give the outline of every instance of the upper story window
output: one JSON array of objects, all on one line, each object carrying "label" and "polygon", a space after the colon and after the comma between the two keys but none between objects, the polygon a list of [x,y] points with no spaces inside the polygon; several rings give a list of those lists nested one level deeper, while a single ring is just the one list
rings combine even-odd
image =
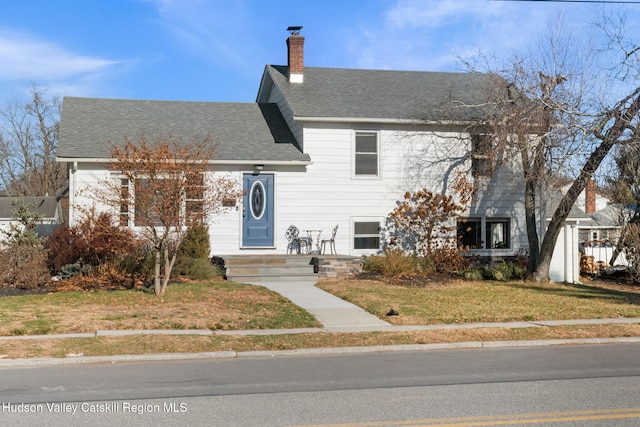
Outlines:
[{"label": "upper story window", "polygon": [[371,132],[357,131],[355,134],[355,143],[354,158],[355,176],[379,176],[379,149],[378,132]]},{"label": "upper story window", "polygon": [[472,150],[472,172],[474,177],[487,177],[491,175],[493,167],[492,138],[491,134],[471,134]]}]

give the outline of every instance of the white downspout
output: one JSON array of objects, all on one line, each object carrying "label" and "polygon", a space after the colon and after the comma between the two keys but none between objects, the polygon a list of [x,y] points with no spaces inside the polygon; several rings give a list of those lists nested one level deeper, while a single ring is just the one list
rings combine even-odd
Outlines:
[{"label": "white downspout", "polygon": [[569,248],[569,244],[568,227],[566,224],[563,226],[564,248],[564,265],[563,269],[564,273],[564,282],[571,283],[569,276],[569,264],[568,260]]},{"label": "white downspout", "polygon": [[78,167],[78,163],[74,161],[71,165],[70,170],[71,180],[70,178],[69,201],[69,226],[75,226],[75,214],[74,210],[75,200],[75,194],[77,183],[76,174]]},{"label": "white downspout", "polygon": [[575,222],[577,223],[573,227],[572,225],[573,231],[573,245],[574,247],[572,253],[572,259],[574,283],[578,284],[582,284],[580,281],[580,260],[579,237],[578,233],[579,229],[579,222]]},{"label": "white downspout", "polygon": [[575,229],[575,225],[570,225],[571,235],[571,250],[569,256],[571,268],[571,273],[572,283],[578,283],[578,278],[576,275],[575,257],[575,253],[576,247],[575,248],[576,240]]}]

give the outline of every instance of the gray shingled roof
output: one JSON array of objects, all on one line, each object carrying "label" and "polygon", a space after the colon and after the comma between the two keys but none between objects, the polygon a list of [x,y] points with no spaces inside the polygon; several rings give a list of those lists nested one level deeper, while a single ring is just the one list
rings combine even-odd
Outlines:
[{"label": "gray shingled roof", "polygon": [[295,116],[300,117],[329,118],[405,119],[406,120],[420,119],[436,121],[473,121],[486,117],[488,110],[482,106],[486,101],[495,75],[476,73],[428,72],[346,69],[304,67],[304,83],[288,83],[288,67],[268,65],[265,71],[284,95]]},{"label": "gray shingled roof", "polygon": [[589,215],[593,221],[591,224],[595,226],[604,227],[618,227],[622,225],[622,222],[620,218],[622,211],[628,211],[624,213],[628,215],[632,212],[628,207],[624,207],[620,205],[610,204],[603,209],[593,214]]},{"label": "gray shingled roof", "polygon": [[[564,195],[562,192],[556,189],[548,189],[546,196],[546,209],[545,214],[547,219],[552,218],[562,199]],[[578,207],[574,204],[571,208],[570,212],[567,218],[569,220],[591,221],[591,217]]]},{"label": "gray shingled roof", "polygon": [[0,219],[12,219],[15,217],[14,212],[20,206],[25,206],[33,213],[42,218],[55,218],[56,215],[57,203],[56,197],[48,196],[34,196],[32,197],[0,197]]},{"label": "gray shingled roof", "polygon": [[187,142],[195,137],[202,138],[210,134],[213,142],[218,144],[214,160],[259,162],[264,161],[284,162],[309,161],[309,156],[300,151],[292,134],[275,104],[194,102],[104,99],[65,97],[63,103],[57,157],[66,159],[81,158],[109,158],[115,145],[123,145],[126,137],[134,139],[144,134],[154,137],[171,135]]}]

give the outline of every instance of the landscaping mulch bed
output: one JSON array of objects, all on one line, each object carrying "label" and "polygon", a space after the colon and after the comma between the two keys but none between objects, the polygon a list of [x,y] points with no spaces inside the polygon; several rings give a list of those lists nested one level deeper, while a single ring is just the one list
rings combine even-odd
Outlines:
[{"label": "landscaping mulch bed", "polygon": [[[131,278],[117,278],[120,280],[110,280],[103,278],[81,277],[72,278],[29,289],[5,285],[0,287],[0,297],[40,294],[56,292],[75,291],[118,290],[132,289]],[[380,280],[392,285],[421,288],[439,286],[444,286],[463,282],[465,279],[454,273],[432,273],[425,275],[412,274],[393,277],[385,277],[372,273],[362,273],[355,278],[361,280]],[[582,282],[587,285],[604,286],[627,287],[631,290],[637,290],[640,285],[634,284],[631,278],[622,275],[610,276],[583,277]],[[137,280],[133,288],[147,288],[142,281]]]},{"label": "landscaping mulch bed", "polygon": [[[389,284],[399,286],[425,288],[423,287],[444,286],[468,281],[455,273],[431,273],[427,275],[403,275],[395,277],[385,277],[381,275],[370,273],[362,273],[356,277],[356,279],[365,280],[374,280],[383,281]],[[612,286],[618,288],[627,287],[631,290],[639,290],[640,284],[634,284],[631,278],[623,275],[609,276],[603,276],[585,277],[581,280],[583,284],[603,287]]]},{"label": "landscaping mulch bed", "polygon": [[53,292],[53,290],[48,286],[41,286],[30,289],[21,288],[7,285],[2,285],[4,286],[0,286],[0,297],[17,296],[25,295],[42,294]]},{"label": "landscaping mulch bed", "polygon": [[453,273],[431,273],[427,275],[419,275],[415,274],[409,275],[402,275],[394,277],[384,277],[380,275],[371,273],[363,273],[355,277],[360,280],[376,280],[385,282],[392,285],[410,287],[421,287],[444,286],[463,281],[464,279]]}]

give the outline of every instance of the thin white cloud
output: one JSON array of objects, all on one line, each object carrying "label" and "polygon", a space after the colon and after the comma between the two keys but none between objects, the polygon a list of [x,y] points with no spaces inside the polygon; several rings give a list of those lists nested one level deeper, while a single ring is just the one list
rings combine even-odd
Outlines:
[{"label": "thin white cloud", "polygon": [[[239,0],[229,1],[223,0],[146,0],[150,3],[154,4],[162,22],[174,35],[181,45],[194,56],[203,58],[212,63],[221,64],[241,64],[246,62],[246,54],[238,51],[237,46],[247,44],[251,37],[247,35],[251,25],[247,16],[248,9],[244,2]],[[234,39],[234,43],[228,42]]]},{"label": "thin white cloud", "polygon": [[501,2],[456,0],[399,0],[382,12],[377,25],[361,29],[361,34],[352,45],[353,54],[358,58],[356,67],[422,70],[454,70],[462,68],[459,59],[470,53],[484,52],[486,55],[511,52],[531,44],[541,33],[550,8],[527,7],[527,13],[513,5]]},{"label": "thin white cloud", "polygon": [[21,80],[50,81],[74,77],[85,74],[99,73],[112,66],[119,64],[121,62],[76,54],[52,42],[37,39],[24,34],[0,29],[0,63],[4,65],[0,69],[0,78],[8,80]]},{"label": "thin white cloud", "polygon": [[449,24],[460,20],[471,14],[477,19],[490,16],[495,15],[498,10],[495,4],[483,1],[453,0],[444,1],[440,0],[400,0],[387,12],[386,19],[389,26],[398,29],[402,29],[420,27],[437,27]]}]

